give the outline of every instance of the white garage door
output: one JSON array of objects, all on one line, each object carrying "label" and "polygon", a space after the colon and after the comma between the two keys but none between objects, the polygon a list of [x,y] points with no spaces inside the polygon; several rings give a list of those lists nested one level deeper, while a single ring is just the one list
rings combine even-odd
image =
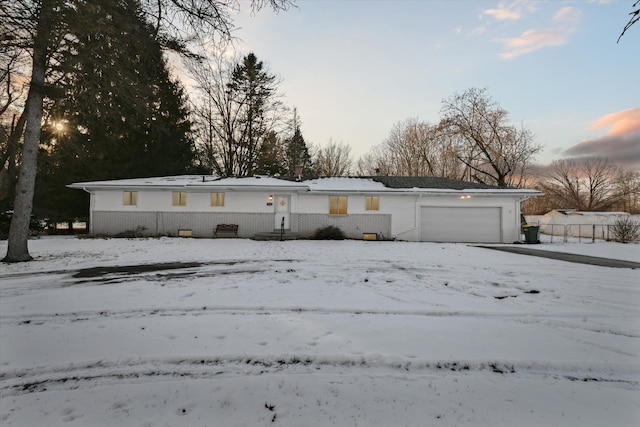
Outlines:
[{"label": "white garage door", "polygon": [[470,208],[436,207],[421,207],[421,240],[435,242],[464,242],[487,243],[501,243],[501,208],[484,207]]}]

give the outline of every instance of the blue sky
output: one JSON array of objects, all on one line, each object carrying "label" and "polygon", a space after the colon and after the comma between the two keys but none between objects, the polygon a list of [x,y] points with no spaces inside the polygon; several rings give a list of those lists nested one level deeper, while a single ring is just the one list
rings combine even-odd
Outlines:
[{"label": "blue sky", "polygon": [[618,44],[617,39],[628,20],[632,1],[591,1],[375,0],[297,0],[298,7],[278,14],[266,9],[253,16],[248,13],[248,1],[241,0],[242,12],[236,16],[238,48],[243,55],[252,51],[283,79],[280,87],[288,105],[297,107],[306,141],[322,146],[331,140],[350,144],[355,159],[386,139],[395,123],[413,117],[435,124],[439,121],[442,100],[472,87],[483,88],[508,112],[514,125],[523,124],[535,134],[535,141],[545,146],[537,161],[545,164],[555,159],[584,155],[602,155],[621,165],[640,169],[640,90],[637,85],[640,66],[640,27],[633,26]]}]

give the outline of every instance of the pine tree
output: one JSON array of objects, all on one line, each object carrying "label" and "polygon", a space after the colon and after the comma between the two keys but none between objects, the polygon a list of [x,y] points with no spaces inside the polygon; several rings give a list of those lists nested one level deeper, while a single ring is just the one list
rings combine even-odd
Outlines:
[{"label": "pine tree", "polygon": [[260,147],[272,126],[271,118],[268,114],[274,112],[278,105],[273,98],[276,92],[276,76],[269,73],[262,61],[259,61],[254,53],[250,53],[243,58],[242,62],[236,65],[231,76],[231,80],[227,85],[234,103],[238,105],[239,117],[239,129],[235,130],[237,148],[235,152],[237,164],[236,174],[240,176],[251,176],[256,168]]},{"label": "pine tree", "polygon": [[278,177],[281,176],[286,176],[288,171],[285,166],[286,149],[282,141],[275,132],[269,132],[262,142],[259,150],[255,172],[257,174],[261,174]]},{"label": "pine tree", "polygon": [[[143,21],[137,0],[119,0],[114,2],[80,3],[69,26],[75,37],[61,54],[59,64],[54,71],[59,75],[58,82],[51,90],[51,101],[48,107],[48,125],[43,133],[42,144],[46,148],[40,156],[35,208],[40,214],[57,215],[78,214],[78,206],[73,202],[78,192],[71,193],[64,186],[74,181],[111,179],[179,174],[189,172],[193,165],[194,153],[183,89],[170,78],[159,44],[155,39],[151,28]],[[64,133],[55,128],[63,127]]]},{"label": "pine tree", "polygon": [[294,177],[297,168],[302,168],[302,173],[308,176],[317,174],[316,173],[309,150],[300,129],[300,124],[296,109],[294,109],[294,114],[292,126],[293,128],[293,136],[287,140],[287,152],[286,167],[289,175]]}]

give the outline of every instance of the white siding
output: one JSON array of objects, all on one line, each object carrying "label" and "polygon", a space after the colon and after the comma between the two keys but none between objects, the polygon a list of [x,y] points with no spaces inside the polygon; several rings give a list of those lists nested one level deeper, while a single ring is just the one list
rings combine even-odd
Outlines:
[{"label": "white siding", "polygon": [[[267,213],[274,212],[273,206],[268,206],[270,193],[265,191],[226,191],[222,189],[214,189],[213,192],[225,192],[225,206],[211,206],[211,192],[195,191],[187,191],[187,206],[172,206],[172,192],[175,190],[167,189],[162,190],[148,190],[138,191],[137,206],[123,206],[123,191],[117,190],[95,190],[95,205],[93,209],[97,211],[149,211],[180,212],[231,212],[254,213]],[[183,189],[177,189],[174,191],[186,191]],[[296,196],[292,194],[292,199]]]}]

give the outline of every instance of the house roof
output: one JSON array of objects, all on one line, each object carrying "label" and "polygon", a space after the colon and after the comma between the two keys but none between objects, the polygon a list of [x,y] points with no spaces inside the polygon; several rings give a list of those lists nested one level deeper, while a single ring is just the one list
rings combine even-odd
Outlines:
[{"label": "house roof", "polygon": [[381,183],[389,188],[403,189],[404,188],[423,188],[460,190],[481,189],[492,189],[496,190],[501,188],[478,183],[468,182],[462,181],[439,177],[414,177],[392,176],[377,176],[370,178]]},{"label": "house roof", "polygon": [[560,214],[564,215],[575,216],[625,216],[630,214],[623,212],[612,212],[590,211],[578,211],[574,209],[556,209],[543,214],[546,216],[552,216]]},{"label": "house roof", "polygon": [[205,191],[215,189],[253,190],[258,189],[321,192],[365,193],[380,193],[389,192],[410,194],[420,192],[427,192],[433,194],[447,194],[463,192],[488,195],[505,194],[527,196],[542,195],[538,190],[516,189],[507,189],[481,184],[436,177],[396,177],[386,176],[364,177],[330,177],[310,178],[297,181],[285,178],[278,178],[265,176],[243,177],[220,177],[208,175],[183,175],[177,176],[142,178],[103,181],[81,182],[67,185],[71,188],[89,190],[112,189],[139,189],[143,188],[168,189],[190,188]]}]

